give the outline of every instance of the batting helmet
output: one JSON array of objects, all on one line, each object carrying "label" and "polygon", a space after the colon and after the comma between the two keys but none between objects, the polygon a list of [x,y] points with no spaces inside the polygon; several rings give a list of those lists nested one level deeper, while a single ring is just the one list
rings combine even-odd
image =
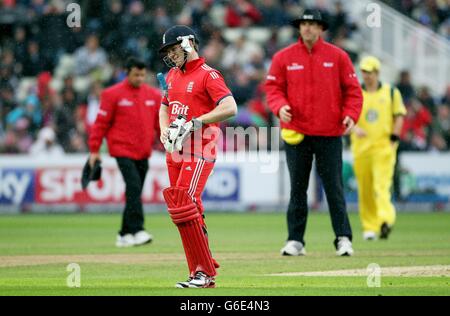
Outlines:
[{"label": "batting helmet", "polygon": [[187,26],[183,25],[177,25],[170,28],[165,32],[163,36],[162,45],[159,50],[160,53],[164,53],[167,48],[178,43],[180,43],[183,41],[183,37],[189,36],[194,42],[198,44],[199,42],[197,36],[193,30]]}]

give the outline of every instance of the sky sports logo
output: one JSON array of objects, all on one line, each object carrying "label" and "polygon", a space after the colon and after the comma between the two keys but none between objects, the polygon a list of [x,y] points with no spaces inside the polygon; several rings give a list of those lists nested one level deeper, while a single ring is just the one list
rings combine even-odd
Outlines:
[{"label": "sky sports logo", "polygon": [[34,184],[35,178],[33,169],[0,169],[0,204],[13,205],[20,205],[24,203],[29,203],[33,202],[34,198]]}]

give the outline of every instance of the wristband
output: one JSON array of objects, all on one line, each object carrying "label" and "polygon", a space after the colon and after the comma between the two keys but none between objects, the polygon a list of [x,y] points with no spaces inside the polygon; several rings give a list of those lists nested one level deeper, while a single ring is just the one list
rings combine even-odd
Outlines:
[{"label": "wristband", "polygon": [[390,140],[393,142],[398,142],[400,141],[400,137],[398,135],[392,134],[390,136]]}]

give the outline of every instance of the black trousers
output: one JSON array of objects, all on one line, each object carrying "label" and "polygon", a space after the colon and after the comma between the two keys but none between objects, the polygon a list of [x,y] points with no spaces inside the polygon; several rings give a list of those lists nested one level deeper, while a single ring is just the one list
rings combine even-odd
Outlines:
[{"label": "black trousers", "polygon": [[346,236],[352,239],[352,232],[346,209],[346,205],[344,195],[342,173],[342,142],[341,137],[331,137],[305,136],[304,140],[299,145],[293,145],[285,144],[288,169],[290,174],[291,192],[287,214],[288,234],[289,232],[288,240],[300,241],[305,245],[304,237],[307,221],[308,212],[307,195],[308,184],[313,160],[315,156],[318,173],[322,181],[326,195],[332,222],[332,226],[336,237]]},{"label": "black trousers", "polygon": [[141,196],[146,175],[149,167],[148,160],[135,160],[128,158],[116,158],[117,162],[126,186],[125,192],[126,202],[122,220],[122,226],[119,234],[122,236],[128,234],[134,234],[144,229],[144,216]]}]

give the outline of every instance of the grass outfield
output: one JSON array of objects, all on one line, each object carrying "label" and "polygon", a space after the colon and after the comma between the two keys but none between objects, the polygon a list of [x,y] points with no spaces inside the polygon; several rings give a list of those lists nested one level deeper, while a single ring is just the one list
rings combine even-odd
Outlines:
[{"label": "grass outfield", "polygon": [[[306,238],[308,255],[304,257],[283,257],[278,254],[286,236],[284,214],[245,214],[222,213],[207,215],[213,253],[222,266],[219,270],[217,289],[173,289],[175,282],[186,279],[187,271],[178,232],[166,214],[151,214],[146,216],[147,227],[156,238],[151,245],[129,249],[118,249],[114,247],[115,236],[120,220],[120,214],[30,215],[0,215],[0,295],[227,295],[450,295],[450,213],[414,214],[399,214],[397,225],[389,241],[363,242],[361,235],[359,220],[356,214],[351,215],[354,232],[355,257],[336,257],[332,244],[333,238],[329,214],[315,213],[310,215]],[[267,276],[274,273],[364,269],[371,263],[377,263],[383,268],[394,267],[447,266],[444,273],[438,272],[431,276],[415,270],[405,276],[382,276],[380,288],[368,288],[366,276]],[[81,266],[81,288],[70,288],[66,287],[67,265],[73,262]]]}]

